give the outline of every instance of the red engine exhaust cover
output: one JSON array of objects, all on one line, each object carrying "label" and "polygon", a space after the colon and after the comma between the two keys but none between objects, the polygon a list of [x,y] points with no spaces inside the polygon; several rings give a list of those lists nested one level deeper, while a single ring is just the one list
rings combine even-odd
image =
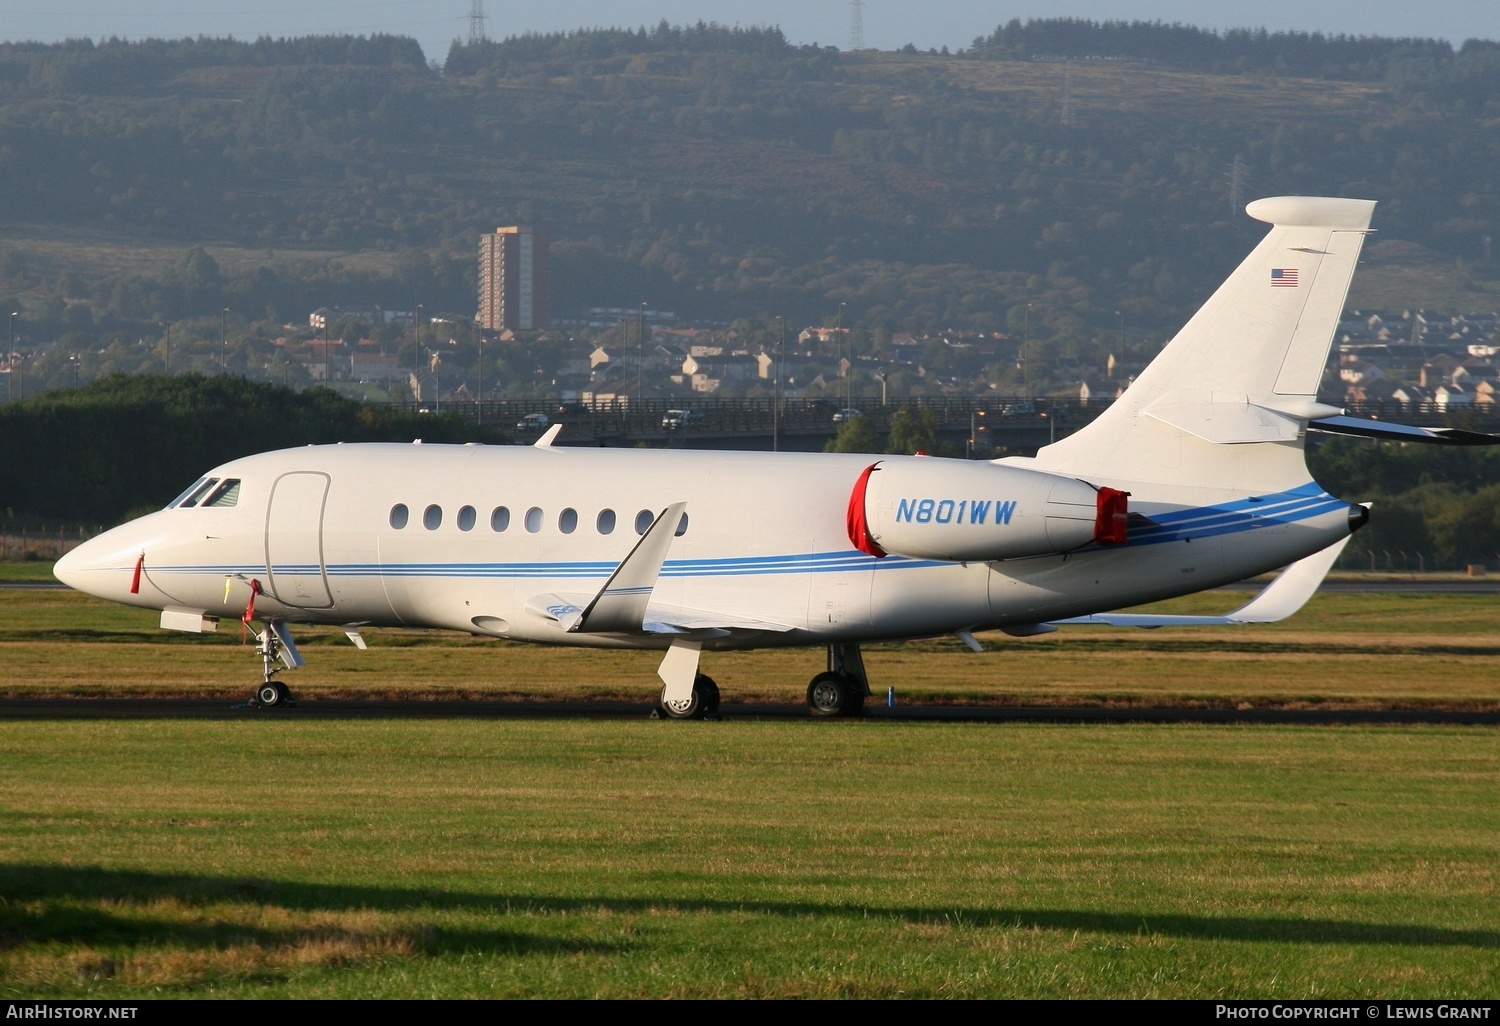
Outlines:
[{"label": "red engine exhaust cover", "polygon": [[1094,534],[1094,540],[1101,545],[1125,544],[1127,540],[1128,497],[1131,493],[1101,486],[1097,492],[1097,507]]}]

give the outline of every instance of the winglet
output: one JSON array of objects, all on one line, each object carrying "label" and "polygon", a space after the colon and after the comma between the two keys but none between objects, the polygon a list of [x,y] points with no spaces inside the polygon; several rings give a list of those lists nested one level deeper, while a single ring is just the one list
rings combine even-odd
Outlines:
[{"label": "winglet", "polygon": [[1313,595],[1350,539],[1352,535],[1290,565],[1245,605],[1224,616],[1208,616],[1105,613],[1051,621],[1055,624],[1082,624],[1143,627],[1237,625],[1279,622],[1298,612]]},{"label": "winglet", "polygon": [[554,442],[561,432],[563,425],[560,423],[550,426],[536,441],[533,447],[544,448],[552,448]]},{"label": "winglet", "polygon": [[642,632],[647,605],[671,543],[686,507],[686,502],[678,502],[669,506],[659,515],[632,550],[614,571],[599,592],[567,629],[569,633],[594,632]]}]

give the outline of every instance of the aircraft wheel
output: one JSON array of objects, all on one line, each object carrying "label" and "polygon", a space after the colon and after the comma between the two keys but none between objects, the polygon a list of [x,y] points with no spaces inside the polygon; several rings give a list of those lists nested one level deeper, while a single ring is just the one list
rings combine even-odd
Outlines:
[{"label": "aircraft wheel", "polygon": [[263,707],[272,708],[282,705],[287,699],[286,689],[279,683],[268,681],[258,687],[255,695],[257,703]]},{"label": "aircraft wheel", "polygon": [[834,717],[855,714],[858,707],[862,707],[856,683],[842,674],[829,671],[819,674],[812,679],[807,690],[807,701],[811,714],[816,717]]},{"label": "aircraft wheel", "polygon": [[665,698],[665,686],[659,702],[658,710],[661,716],[668,719],[694,719],[701,718],[705,712],[703,694],[696,685],[687,699],[678,701],[670,701]]}]

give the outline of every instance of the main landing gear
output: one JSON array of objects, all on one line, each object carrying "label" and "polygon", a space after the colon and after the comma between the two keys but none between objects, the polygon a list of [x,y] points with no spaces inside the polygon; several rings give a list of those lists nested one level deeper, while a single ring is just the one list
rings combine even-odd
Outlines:
[{"label": "main landing gear", "polygon": [[862,717],[866,697],[871,693],[858,645],[853,643],[829,645],[827,670],[813,677],[807,688],[807,704],[813,717]]},{"label": "main landing gear", "polygon": [[[651,716],[663,719],[692,719],[717,718],[720,701],[719,689],[711,678],[697,670],[700,647],[696,641],[674,641],[659,671],[664,686]],[[827,646],[827,670],[815,676],[807,687],[807,702],[810,713],[816,717],[857,717],[862,715],[870,689],[858,643],[840,643]],[[675,685],[678,697],[668,699],[668,691]],[[692,682],[690,691],[685,685],[690,678]]]},{"label": "main landing gear", "polygon": [[266,620],[262,630],[256,632],[257,646],[256,652],[263,660],[263,681],[256,689],[249,705],[265,708],[282,708],[296,703],[289,686],[274,679],[275,675],[285,668],[295,668],[305,664],[283,622],[278,620]]},{"label": "main landing gear", "polygon": [[673,719],[700,719],[717,717],[720,701],[720,693],[718,687],[712,678],[700,672],[695,676],[690,696],[686,700],[672,701],[665,698],[666,686],[663,687],[662,694],[655,712],[660,718]]}]

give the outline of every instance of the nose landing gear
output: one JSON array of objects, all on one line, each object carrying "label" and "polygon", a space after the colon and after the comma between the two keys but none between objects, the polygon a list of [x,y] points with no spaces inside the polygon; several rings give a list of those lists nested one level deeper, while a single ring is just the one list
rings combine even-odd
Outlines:
[{"label": "nose landing gear", "polygon": [[292,669],[305,665],[305,660],[300,654],[284,622],[279,620],[265,620],[263,629],[256,632],[257,644],[256,652],[263,660],[263,682],[257,687],[249,704],[263,708],[280,708],[296,703],[291,691],[285,684],[273,679],[283,668]]}]

